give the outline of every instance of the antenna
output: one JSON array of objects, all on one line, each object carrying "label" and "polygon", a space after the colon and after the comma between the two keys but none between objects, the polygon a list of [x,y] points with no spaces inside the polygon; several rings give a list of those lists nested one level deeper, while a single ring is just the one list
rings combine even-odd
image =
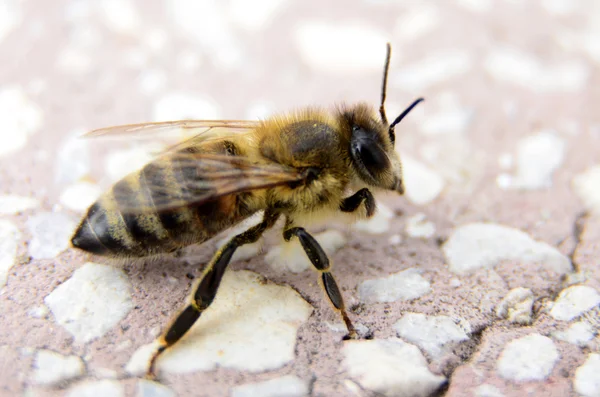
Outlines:
[{"label": "antenna", "polygon": [[387,126],[388,122],[385,111],[384,105],[386,97],[387,84],[387,80],[389,67],[391,56],[391,45],[388,41],[386,44],[386,57],[385,61],[383,77],[381,95],[381,102],[379,110],[381,117],[382,123]]},{"label": "antenna", "polygon": [[418,98],[395,119],[389,127],[390,132],[393,132],[395,126],[400,122],[401,122],[404,117],[418,104],[423,101],[424,101],[424,98]]}]

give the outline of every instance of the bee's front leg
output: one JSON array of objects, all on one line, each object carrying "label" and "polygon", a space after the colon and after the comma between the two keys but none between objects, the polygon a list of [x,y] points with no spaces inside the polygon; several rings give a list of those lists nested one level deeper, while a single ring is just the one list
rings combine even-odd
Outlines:
[{"label": "bee's front leg", "polygon": [[376,203],[374,197],[368,188],[361,189],[351,196],[344,199],[340,206],[340,210],[344,212],[353,212],[357,210],[361,205],[364,202],[367,217],[371,217],[375,213],[376,207]]},{"label": "bee's front leg", "polygon": [[321,274],[322,285],[328,297],[333,305],[340,313],[347,328],[348,332],[347,339],[356,339],[358,335],[352,323],[347,314],[342,296],[338,286],[330,270],[330,264],[327,255],[319,244],[304,228],[298,227],[287,228],[287,227],[283,234],[285,240],[288,241],[294,236],[298,237],[303,248],[306,254],[313,265]]}]

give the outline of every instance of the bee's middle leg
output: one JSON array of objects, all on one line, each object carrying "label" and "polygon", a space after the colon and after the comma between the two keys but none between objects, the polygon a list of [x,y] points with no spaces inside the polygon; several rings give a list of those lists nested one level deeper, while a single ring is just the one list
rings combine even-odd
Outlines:
[{"label": "bee's middle leg", "polygon": [[344,199],[339,207],[342,212],[355,212],[364,202],[367,217],[371,217],[375,213],[376,207],[376,203],[374,197],[368,188],[364,188],[359,190],[351,196]]},{"label": "bee's middle leg", "polygon": [[216,252],[212,259],[206,267],[201,278],[190,296],[188,304],[179,314],[159,339],[159,347],[150,360],[147,377],[154,378],[155,364],[161,353],[174,344],[189,330],[200,316],[211,304],[216,294],[225,271],[236,249],[243,245],[256,242],[265,230],[273,226],[278,218],[277,214],[265,213],[263,221],[244,232],[235,236]]},{"label": "bee's middle leg", "polygon": [[303,248],[306,254],[313,265],[321,274],[322,285],[328,297],[333,305],[340,313],[347,328],[348,332],[347,338],[352,339],[357,338],[357,333],[346,311],[344,301],[338,286],[330,270],[330,264],[327,255],[319,244],[304,228],[298,227],[292,227],[285,230],[283,234],[285,240],[288,241],[294,236],[298,237]]}]

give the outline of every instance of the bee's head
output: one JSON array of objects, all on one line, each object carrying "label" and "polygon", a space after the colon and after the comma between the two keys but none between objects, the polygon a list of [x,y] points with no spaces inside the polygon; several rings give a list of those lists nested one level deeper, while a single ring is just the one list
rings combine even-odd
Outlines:
[{"label": "bee's head", "polygon": [[389,125],[384,118],[380,121],[375,119],[371,110],[365,105],[359,105],[344,112],[344,118],[351,130],[349,153],[353,167],[361,180],[368,185],[388,190],[394,190],[403,195],[404,187],[401,162],[398,155],[394,148],[395,140],[395,126],[423,99],[421,98],[414,102]]},{"label": "bee's head", "polygon": [[344,112],[344,118],[347,124],[347,128],[351,128],[350,147],[350,155],[354,167],[362,181],[369,185],[389,190],[393,190],[403,194],[404,187],[401,162],[394,148],[395,140],[395,127],[423,98],[416,100],[389,124],[386,115],[384,106],[386,95],[387,78],[391,55],[391,45],[387,42],[387,51],[383,76],[380,107],[379,106],[380,121],[376,120],[368,107],[364,105],[359,105]]}]

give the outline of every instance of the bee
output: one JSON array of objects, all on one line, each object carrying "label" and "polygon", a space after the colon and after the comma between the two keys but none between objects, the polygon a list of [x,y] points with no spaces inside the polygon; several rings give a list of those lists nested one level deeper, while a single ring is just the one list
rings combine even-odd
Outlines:
[{"label": "bee", "polygon": [[357,333],[347,313],[341,293],[332,273],[330,261],[319,243],[302,227],[303,219],[318,212],[355,213],[359,218],[372,217],[377,207],[371,190],[386,190],[404,194],[401,160],[394,149],[396,125],[423,99],[418,98],[389,124],[384,107],[391,49],[388,42],[383,77],[379,111],[364,103],[336,108],[332,111],[310,108],[260,121],[190,120],[118,126],[92,131],[87,136],[178,134],[182,129],[192,136],[167,150],[140,170],[130,174],[119,181],[90,207],[73,235],[71,242],[74,247],[94,254],[120,258],[137,258],[172,252],[192,244],[200,244],[260,211],[264,211],[261,222],[232,238],[215,253],[193,288],[189,302],[160,336],[159,345],[148,365],[147,376],[154,377],[156,360],[163,352],[183,337],[214,299],[227,266],[238,246],[255,242],[280,218],[284,218],[283,237],[287,241],[297,237],[310,261],[319,273],[324,292],[347,326],[347,338],[357,338]]}]

